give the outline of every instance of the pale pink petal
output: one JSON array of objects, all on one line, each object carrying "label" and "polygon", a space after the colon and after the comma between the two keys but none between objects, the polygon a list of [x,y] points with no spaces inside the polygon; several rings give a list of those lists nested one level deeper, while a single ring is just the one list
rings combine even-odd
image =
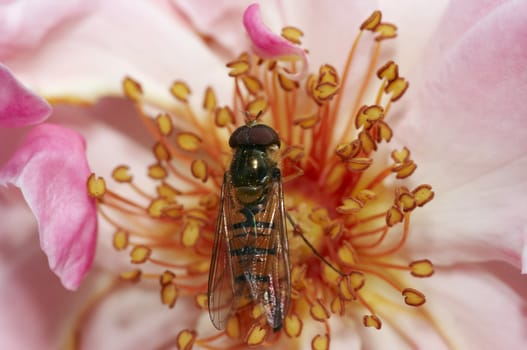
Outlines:
[{"label": "pale pink petal", "polygon": [[86,180],[90,172],[86,161],[84,141],[80,135],[68,129],[55,125],[42,124],[31,130],[23,144],[8,162],[0,170],[0,184],[12,184],[21,190],[38,223],[41,246],[48,257],[50,267],[60,278],[64,286],[69,289],[76,289],[91,266],[95,250],[97,226],[95,201],[87,195]]},{"label": "pale pink petal", "polygon": [[91,316],[85,324],[81,341],[81,349],[92,349],[135,350],[172,348],[178,332],[184,329],[195,329],[195,323],[199,313],[192,298],[180,298],[176,303],[173,309],[168,309],[167,305],[162,305],[160,299],[155,295],[159,293],[158,289],[140,288],[136,286],[118,289],[107,297],[91,312]]},{"label": "pale pink petal", "polygon": [[[226,54],[225,61],[248,49],[248,42],[240,20],[246,7],[254,1],[248,0],[221,0],[217,1],[207,0],[188,1],[190,0],[168,0],[172,5],[175,15],[180,14],[185,20],[189,22],[189,26],[203,35],[213,39],[215,45],[219,45],[220,49]],[[268,2],[265,6],[275,8],[275,3]]]},{"label": "pale pink petal", "polygon": [[0,43],[0,58],[4,59],[17,52],[26,49],[38,46],[50,31],[57,28],[66,21],[75,19],[89,11],[98,0],[93,1],[73,0],[66,1],[56,0],[47,1],[35,0],[14,0],[12,1],[4,1],[0,6]]},{"label": "pale pink petal", "polygon": [[412,229],[416,237],[409,242],[409,246],[444,262],[498,259],[514,263],[519,269],[524,244],[527,219],[527,183],[524,173],[527,166],[527,129],[525,125],[527,91],[524,86],[527,79],[527,46],[522,44],[527,34],[527,2],[510,2],[497,7],[472,26],[450,47],[443,48],[446,53],[441,62],[425,66],[423,81],[412,86],[408,95],[403,98],[409,102],[407,112],[395,129],[399,143],[409,146],[420,169],[411,177],[433,185],[437,196],[425,211],[416,215]]},{"label": "pale pink petal", "polygon": [[[487,264],[460,265],[447,269],[438,268],[435,275],[429,279],[423,280],[421,290],[427,295],[427,302],[422,310],[429,316],[431,321],[449,341],[449,349],[522,349],[527,341],[527,316],[525,312],[527,308],[527,278],[519,274],[516,268],[501,263],[485,263]],[[424,343],[422,349],[430,349]]]},{"label": "pale pink petal", "polygon": [[51,107],[45,100],[31,92],[20,83],[12,74],[7,67],[0,64],[0,127],[16,127],[36,124],[41,122],[48,118],[51,113]]},{"label": "pale pink petal", "polygon": [[[33,89],[49,99],[67,97],[92,102],[104,95],[122,95],[122,81],[125,76],[130,76],[139,81],[148,97],[165,105],[175,104],[174,99],[169,92],[170,85],[176,80],[184,80],[188,82],[195,96],[195,103],[201,105],[205,87],[209,85],[217,87],[226,79],[225,61],[213,55],[203,40],[163,7],[149,1],[136,1],[132,7],[126,0],[99,1],[96,8],[83,17],[81,21],[71,21],[62,25],[60,31],[53,32],[38,48],[29,50],[24,54],[12,56],[5,62],[20,79]],[[219,101],[228,101],[230,89],[215,89]]]},{"label": "pale pink petal", "polygon": [[[486,263],[484,264],[461,264],[451,268],[436,267],[436,272],[432,277],[424,279],[412,279],[404,282],[424,293],[426,297],[426,303],[418,308],[402,304],[391,308],[379,307],[379,315],[383,323],[380,331],[368,328],[358,328],[358,335],[363,341],[363,349],[415,349],[438,350],[461,349],[520,349],[527,340],[526,328],[527,320],[525,313],[527,305],[527,278],[521,276],[515,268],[503,263]],[[387,303],[380,306],[390,305]]]},{"label": "pale pink petal", "polygon": [[296,56],[302,60],[302,67],[297,77],[300,78],[304,76],[307,72],[308,67],[307,54],[302,48],[290,42],[279,35],[273,32],[266,26],[261,17],[260,9],[258,4],[251,4],[246,10],[243,17],[243,23],[251,41],[253,50],[262,58],[275,59],[288,56]]}]

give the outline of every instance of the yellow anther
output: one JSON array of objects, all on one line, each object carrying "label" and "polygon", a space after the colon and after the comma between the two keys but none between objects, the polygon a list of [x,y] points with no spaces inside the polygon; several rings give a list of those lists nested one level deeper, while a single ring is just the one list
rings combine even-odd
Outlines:
[{"label": "yellow anther", "polygon": [[417,205],[420,207],[424,205],[430,201],[434,198],[434,192],[432,191],[432,187],[429,185],[425,184],[419,186],[415,189],[412,192],[416,201]]},{"label": "yellow anther", "polygon": [[335,296],[331,302],[330,307],[332,313],[338,315],[344,315],[345,309],[345,305],[341,298],[339,296]]},{"label": "yellow anther", "polygon": [[290,315],[285,318],[284,326],[284,330],[287,335],[292,338],[298,337],[301,333],[302,332],[303,324],[301,320],[295,313],[291,313]]},{"label": "yellow anther", "polygon": [[409,266],[411,270],[411,274],[416,277],[429,277],[434,273],[434,269],[433,265],[431,261],[427,259],[422,259],[424,260],[418,260],[410,263]]},{"label": "yellow anther", "polygon": [[239,319],[237,317],[233,316],[228,320],[226,328],[226,332],[229,337],[233,339],[239,339],[241,334],[240,329]]},{"label": "yellow anther", "polygon": [[414,306],[419,306],[423,305],[426,301],[424,294],[417,290],[412,288],[407,288],[402,291],[402,295],[404,296],[404,300],[407,305]]},{"label": "yellow anther", "polygon": [[178,294],[179,294],[176,285],[172,283],[168,283],[168,284],[163,285],[161,289],[161,298],[162,304],[166,305],[170,308],[173,308],[177,300]]},{"label": "yellow anther", "polygon": [[257,319],[264,314],[265,314],[265,310],[264,306],[260,303],[259,303],[255,305],[254,305],[251,311],[251,316],[253,319]]},{"label": "yellow anther", "polygon": [[360,211],[360,210],[364,205],[364,203],[354,198],[345,198],[342,200],[343,204],[342,205],[336,208],[336,211],[342,214],[348,215],[353,214],[355,214]]},{"label": "yellow anther", "polygon": [[346,162],[349,171],[363,171],[369,167],[372,163],[374,161],[370,158],[362,157],[356,157],[346,160]]},{"label": "yellow anther", "polygon": [[393,131],[390,126],[386,123],[381,120],[375,123],[378,129],[377,138],[377,142],[381,142],[381,140],[383,140],[387,142],[391,142],[390,141],[393,136]]},{"label": "yellow anther", "polygon": [[148,167],[148,176],[154,179],[158,180],[166,178],[168,174],[167,173],[166,169],[160,164],[154,164]]},{"label": "yellow anther", "polygon": [[417,204],[413,194],[409,193],[403,193],[398,196],[398,200],[399,206],[403,211],[403,212],[407,212],[411,211],[415,208]]},{"label": "yellow anther", "polygon": [[139,269],[135,269],[133,270],[120,273],[120,278],[127,281],[134,283],[136,283],[140,281],[142,273],[142,270]]},{"label": "yellow anther", "polygon": [[254,325],[256,326],[252,327],[248,334],[246,343],[250,346],[258,345],[264,342],[265,339],[267,334],[267,329],[259,325]]},{"label": "yellow anther", "polygon": [[188,101],[188,96],[190,95],[191,91],[188,85],[185,83],[181,81],[177,81],[172,84],[170,91],[175,98],[182,102],[187,103]]},{"label": "yellow anther", "polygon": [[329,344],[330,340],[328,335],[321,335],[319,334],[313,338],[311,342],[311,346],[313,350],[328,350],[329,348]]},{"label": "yellow anther", "polygon": [[243,75],[241,79],[249,93],[254,96],[258,94],[262,89],[262,84],[259,79],[253,76],[249,75]]},{"label": "yellow anther", "polygon": [[408,88],[409,84],[404,78],[399,77],[392,81],[388,83],[389,84],[385,87],[385,91],[387,94],[391,94],[391,102],[396,101],[402,97],[405,92]]},{"label": "yellow anther", "polygon": [[397,163],[403,163],[409,160],[410,154],[409,148],[403,147],[403,149],[399,151],[397,150],[395,150],[391,152],[391,158]]},{"label": "yellow anther", "polygon": [[314,223],[320,225],[327,225],[330,221],[329,213],[328,212],[327,208],[323,207],[312,209],[308,215],[309,219]]},{"label": "yellow anther", "polygon": [[196,305],[201,309],[206,310],[208,307],[208,298],[207,294],[203,293],[199,293],[201,294],[197,294],[195,298]]},{"label": "yellow anther", "polygon": [[160,277],[159,281],[161,286],[167,285],[168,284],[172,282],[175,277],[175,274],[172,272],[168,270],[167,270],[163,272],[163,273]]},{"label": "yellow anther", "polygon": [[313,115],[296,119],[293,121],[294,125],[297,125],[304,129],[308,129],[312,128],[319,123],[320,119],[320,117],[318,113],[313,114]]},{"label": "yellow anther", "polygon": [[380,24],[382,17],[382,15],[380,11],[376,10],[370,16],[370,17],[363,22],[360,27],[361,30],[368,30],[372,31]]},{"label": "yellow anther", "polygon": [[178,196],[182,193],[170,185],[164,182],[162,184],[156,187],[156,191],[159,196],[171,202],[175,202],[176,198],[176,196]]},{"label": "yellow anther", "polygon": [[211,87],[207,87],[205,92],[203,104],[203,108],[208,111],[211,112],[215,110],[217,103],[216,95],[215,95],[214,91]]},{"label": "yellow anther", "polygon": [[193,247],[196,243],[197,242],[200,235],[200,230],[198,225],[194,222],[191,222],[186,225],[184,230],[183,231],[181,242],[183,246],[188,247]]},{"label": "yellow anther", "polygon": [[198,275],[196,274],[202,275],[208,272],[209,271],[210,263],[209,261],[204,260],[195,264],[192,264],[187,267],[187,270],[189,274]]},{"label": "yellow anther", "polygon": [[374,139],[371,136],[367,131],[361,131],[359,134],[359,139],[361,146],[362,150],[367,154],[377,150],[377,146]]},{"label": "yellow anther", "polygon": [[324,101],[329,100],[335,96],[339,90],[339,85],[332,83],[328,82],[326,83],[318,84],[315,88],[313,92],[313,96],[318,100],[320,101]]},{"label": "yellow anther", "polygon": [[163,114],[159,114],[156,118],[156,124],[158,129],[164,137],[170,135],[173,130],[173,126],[171,117],[167,114],[165,113],[161,113]]},{"label": "yellow anther", "polygon": [[360,145],[360,141],[358,140],[351,141],[353,142],[338,145],[336,148],[336,152],[343,160],[348,159],[356,156],[359,152],[361,148]]},{"label": "yellow anther", "polygon": [[229,107],[225,106],[218,109],[217,110],[215,116],[215,124],[219,127],[224,127],[230,124],[233,124],[234,120],[234,115],[232,111]]},{"label": "yellow anther", "polygon": [[356,198],[360,201],[364,203],[368,202],[369,201],[374,200],[377,198],[377,194],[374,191],[366,189],[362,189],[357,193]]},{"label": "yellow anther", "polygon": [[168,207],[170,204],[166,199],[162,198],[157,198],[153,200],[152,200],[148,208],[147,209],[148,214],[152,217],[156,218],[157,217],[161,217],[164,213],[164,209]]},{"label": "yellow anther", "polygon": [[127,97],[135,102],[139,101],[142,97],[143,95],[143,91],[141,85],[130,77],[125,77],[125,78],[122,83],[122,87],[125,95]]},{"label": "yellow anther", "polygon": [[361,289],[365,284],[365,278],[363,273],[361,272],[353,271],[348,277],[351,285],[354,290],[357,291]]},{"label": "yellow anther", "polygon": [[391,227],[398,223],[402,222],[404,217],[402,212],[397,208],[397,207],[393,206],[387,211],[386,218],[386,222],[387,226]]},{"label": "yellow anther", "polygon": [[191,208],[187,210],[186,211],[186,217],[190,220],[195,220],[204,223],[208,223],[210,219],[210,214],[206,212],[199,208]]},{"label": "yellow anther", "polygon": [[381,106],[375,105],[369,106],[362,106],[359,110],[356,117],[355,122],[355,127],[359,130],[362,126],[363,128],[369,130],[375,121],[381,120],[384,116],[384,110]]},{"label": "yellow anther", "polygon": [[263,98],[260,97],[253,100],[248,103],[245,109],[252,117],[254,117],[260,114],[262,114],[263,115],[266,111],[268,107],[268,101]]},{"label": "yellow anther", "polygon": [[396,173],[396,178],[401,179],[406,178],[411,175],[416,170],[417,166],[412,160],[407,160],[405,163],[392,167],[392,171]]},{"label": "yellow anther", "polygon": [[200,198],[199,203],[199,205],[203,207],[208,210],[216,209],[219,202],[219,196],[214,193],[210,193]]},{"label": "yellow anther", "polygon": [[196,135],[192,133],[188,132],[180,132],[176,137],[176,142],[179,147],[183,150],[191,152],[197,151],[201,145],[202,139]]},{"label": "yellow anther", "polygon": [[151,250],[149,247],[142,245],[138,245],[134,247],[130,253],[131,262],[135,264],[139,264],[143,263],[147,261],[151,254]]},{"label": "yellow anther", "polygon": [[195,341],[196,335],[196,331],[184,330],[180,332],[179,332],[177,336],[176,342],[178,350],[191,350]]},{"label": "yellow anther", "polygon": [[317,299],[310,308],[310,313],[312,318],[315,320],[322,322],[328,319],[330,315],[324,304],[322,303],[320,299]]},{"label": "yellow anther", "polygon": [[287,147],[282,154],[282,158],[285,159],[290,159],[294,161],[299,161],[303,158],[305,154],[303,146],[297,146],[293,145],[291,146],[287,146]]},{"label": "yellow anther", "polygon": [[291,273],[291,283],[292,287],[299,291],[304,289],[305,287],[305,282],[306,266],[304,265],[300,266],[296,265],[292,268]]},{"label": "yellow anther", "polygon": [[344,241],[342,245],[342,246],[339,247],[337,251],[337,255],[339,259],[344,265],[351,266],[355,265],[357,262],[356,256],[356,252],[348,241]]},{"label": "yellow anther", "polygon": [[366,327],[372,327],[377,329],[381,329],[382,325],[382,323],[380,319],[375,315],[365,315],[363,318],[363,325]]},{"label": "yellow anther", "polygon": [[328,64],[323,64],[319,69],[319,73],[318,84],[328,83],[336,85],[339,85],[340,81],[337,70],[332,66]]},{"label": "yellow anther", "polygon": [[194,177],[201,180],[202,182],[206,182],[208,178],[208,168],[207,164],[204,160],[198,159],[200,160],[193,160],[191,166],[191,172]]},{"label": "yellow anther", "polygon": [[127,232],[122,230],[118,230],[114,233],[113,238],[113,240],[112,240],[114,248],[117,250],[123,250],[127,248],[129,240],[129,236]]},{"label": "yellow anther", "polygon": [[240,60],[238,60],[228,63],[226,66],[231,69],[229,73],[227,74],[232,77],[236,77],[242,75],[247,74],[250,68],[250,65],[248,61],[244,59]]},{"label": "yellow anther", "polygon": [[125,165],[122,165],[115,168],[112,173],[112,178],[116,181],[122,183],[127,183],[132,181],[132,176],[129,172],[129,166]]},{"label": "yellow anther", "polygon": [[332,239],[337,239],[343,232],[343,224],[340,222],[335,222],[326,228],[326,234]]},{"label": "yellow anther", "polygon": [[298,88],[299,87],[299,83],[296,81],[290,79],[284,75],[282,74],[278,74],[278,79],[279,83],[283,90],[288,91],[292,91]]},{"label": "yellow anther", "polygon": [[91,197],[98,198],[102,198],[106,191],[106,185],[104,180],[102,177],[98,177],[93,173],[88,177],[87,184],[88,193]]},{"label": "yellow anther", "polygon": [[380,23],[374,30],[374,32],[378,34],[375,39],[377,41],[381,41],[386,39],[390,39],[396,37],[397,33],[397,27],[394,25],[390,23]]},{"label": "yellow anther", "polygon": [[393,61],[389,61],[377,71],[377,77],[380,79],[385,80],[389,82],[394,80],[394,79],[398,78],[398,65]]},{"label": "yellow anther", "polygon": [[351,301],[356,299],[355,291],[352,286],[349,279],[349,276],[345,276],[347,277],[341,279],[338,284],[338,289],[340,298],[347,301]]},{"label": "yellow anther", "polygon": [[295,44],[299,45],[302,43],[301,42],[300,38],[304,35],[302,31],[296,27],[288,26],[283,28],[281,33],[282,37]]},{"label": "yellow anther", "polygon": [[170,153],[163,143],[159,142],[158,142],[154,145],[153,150],[153,152],[155,156],[158,161],[167,161],[171,159],[171,155]]}]

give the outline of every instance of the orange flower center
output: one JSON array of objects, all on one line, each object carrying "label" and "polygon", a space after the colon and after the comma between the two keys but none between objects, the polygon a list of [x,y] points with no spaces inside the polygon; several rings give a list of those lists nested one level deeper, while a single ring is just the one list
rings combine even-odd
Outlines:
[{"label": "orange flower center", "polygon": [[[230,134],[245,121],[237,111],[243,110],[253,117],[262,113],[261,120],[279,132],[286,209],[295,225],[287,223],[291,264],[291,305],[282,331],[275,333],[262,322],[262,310],[240,306],[240,310],[230,319],[225,330],[211,336],[200,334],[199,330],[181,330],[173,340],[179,349],[190,349],[195,343],[207,349],[240,348],[246,345],[271,344],[302,336],[305,322],[314,322],[309,329],[312,349],[329,349],[331,333],[329,318],[359,315],[366,327],[382,328],[383,305],[392,302],[416,307],[425,304],[425,294],[408,286],[404,274],[426,278],[433,274],[433,264],[426,259],[407,262],[399,253],[410,235],[410,218],[414,210],[430,201],[434,194],[427,183],[408,189],[404,180],[413,174],[416,168],[407,148],[385,152],[394,132],[389,124],[389,112],[393,103],[402,97],[409,83],[399,75],[398,66],[392,60],[380,66],[378,60],[382,42],[397,35],[395,26],[381,22],[381,13],[376,11],[363,24],[341,71],[326,63],[302,81],[291,80],[289,73],[297,71],[295,62],[268,61],[246,52],[227,65],[234,80],[232,104],[219,106],[212,87],[205,91],[201,110],[193,107],[190,86],[180,80],[169,89],[180,105],[172,110],[163,110],[145,97],[139,83],[130,78],[123,81],[124,94],[134,103],[145,126],[155,140],[153,148],[154,161],[147,168],[148,176],[156,186],[154,192],[137,184],[126,165],[116,167],[112,175],[114,181],[125,185],[121,194],[107,188],[104,180],[93,175],[88,180],[89,193],[97,198],[100,215],[115,227],[113,243],[116,250],[129,252],[131,263],[138,267],[122,273],[121,278],[136,282],[142,279],[158,279],[162,303],[172,308],[180,297],[194,297],[198,309],[207,312],[207,278],[214,239],[221,184],[232,154],[227,141]],[[355,99],[347,101],[346,85],[359,41],[368,30],[373,34],[375,48]],[[303,32],[287,26],[281,35],[298,45]],[[372,87],[375,74],[380,81],[376,95],[372,101],[365,101],[366,91]]]}]

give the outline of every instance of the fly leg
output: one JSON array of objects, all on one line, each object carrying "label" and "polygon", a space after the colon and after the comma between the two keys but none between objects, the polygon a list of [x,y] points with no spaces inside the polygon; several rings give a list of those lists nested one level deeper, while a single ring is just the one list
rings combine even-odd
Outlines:
[{"label": "fly leg", "polygon": [[299,235],[307,246],[312,250],[316,257],[322,261],[324,263],[330,268],[341,276],[343,277],[349,275],[345,273],[344,273],[325,258],[321,255],[308,239],[307,239],[303,233],[301,228],[296,224],[290,214],[286,212],[286,214],[287,218],[293,227],[294,232]]}]

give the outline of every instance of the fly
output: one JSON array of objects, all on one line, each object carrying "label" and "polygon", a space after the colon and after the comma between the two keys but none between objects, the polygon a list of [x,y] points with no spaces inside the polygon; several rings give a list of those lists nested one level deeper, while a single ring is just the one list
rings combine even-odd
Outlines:
[{"label": "fly", "polygon": [[253,120],[249,120],[247,124],[236,129],[230,137],[229,144],[234,153],[229,169],[225,172],[223,182],[208,284],[208,305],[210,318],[215,327],[220,330],[224,329],[230,318],[235,316],[242,307],[256,308],[263,311],[256,316],[276,332],[282,328],[290,303],[291,290],[288,243],[285,221],[286,217],[283,198],[281,172],[279,166],[280,139],[275,130],[268,126],[255,122],[259,115]]}]

